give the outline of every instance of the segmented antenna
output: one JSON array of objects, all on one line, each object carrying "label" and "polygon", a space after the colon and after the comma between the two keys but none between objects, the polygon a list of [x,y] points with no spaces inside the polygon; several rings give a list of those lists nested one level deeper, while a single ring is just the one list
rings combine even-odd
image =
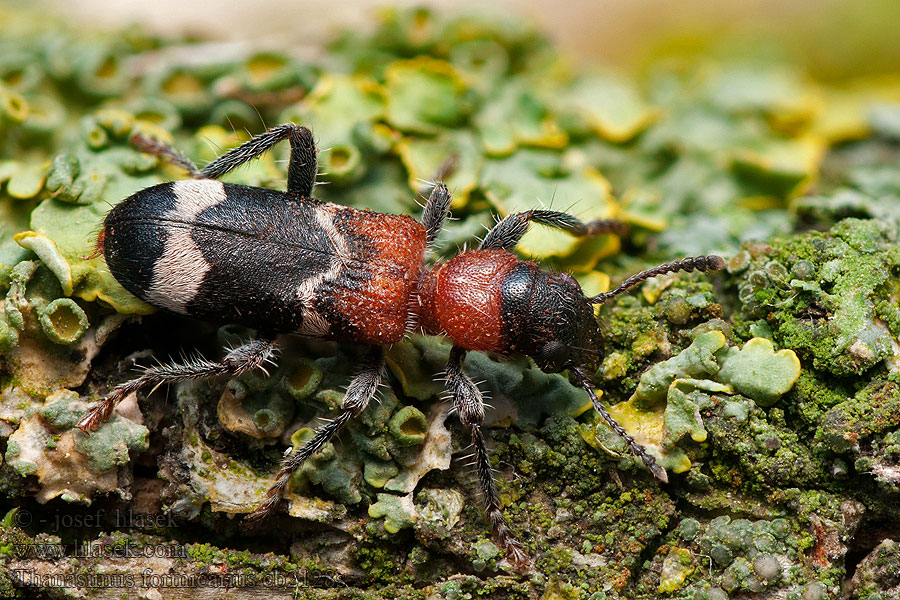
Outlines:
[{"label": "segmented antenna", "polygon": [[720,270],[726,267],[725,259],[715,255],[690,257],[657,266],[633,275],[624,281],[616,288],[610,291],[599,294],[587,299],[593,304],[600,304],[621,293],[641,283],[647,279],[665,273],[684,271],[691,272],[697,269],[702,272]]},{"label": "segmented antenna", "polygon": [[656,478],[664,483],[668,483],[668,477],[664,468],[658,464],[654,457],[648,454],[644,446],[636,442],[614,418],[609,413],[600,401],[593,389],[589,380],[585,374],[578,369],[572,369],[578,384],[589,394],[594,408],[611,428],[624,440],[630,451],[638,457]]}]

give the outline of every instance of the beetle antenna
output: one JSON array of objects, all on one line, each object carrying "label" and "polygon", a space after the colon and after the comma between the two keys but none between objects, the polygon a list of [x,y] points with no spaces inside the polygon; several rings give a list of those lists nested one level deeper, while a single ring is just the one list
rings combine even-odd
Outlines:
[{"label": "beetle antenna", "polygon": [[576,382],[589,394],[594,408],[604,420],[625,442],[631,452],[641,459],[644,464],[656,478],[664,483],[668,483],[668,477],[664,468],[647,452],[645,447],[635,441],[615,419],[609,413],[600,401],[586,375],[579,369],[572,369]]},{"label": "beetle antenna", "polygon": [[726,266],[724,259],[715,255],[703,255],[705,256],[690,257],[657,266],[633,275],[624,281],[615,289],[587,298],[591,304],[601,304],[652,277],[666,273],[684,271],[690,272],[696,269],[702,272],[720,270]]}]

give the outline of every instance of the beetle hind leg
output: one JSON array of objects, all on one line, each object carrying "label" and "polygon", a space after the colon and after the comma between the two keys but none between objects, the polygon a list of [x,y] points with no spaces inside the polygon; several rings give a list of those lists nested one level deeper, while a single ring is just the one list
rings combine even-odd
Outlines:
[{"label": "beetle hind leg", "polygon": [[140,133],[136,133],[131,136],[130,141],[131,145],[141,152],[159,157],[176,166],[183,168],[192,178],[197,179],[203,178],[202,174],[195,164],[187,157],[175,148],[156,139],[145,136]]},{"label": "beetle hind leg", "polygon": [[301,467],[304,462],[328,443],[347,422],[361,413],[375,395],[383,377],[385,364],[384,351],[381,347],[373,347],[362,369],[350,383],[341,407],[341,413],[334,419],[326,422],[316,430],[313,437],[297,451],[285,457],[274,483],[268,491],[266,499],[252,512],[245,517],[243,524],[245,530],[251,530],[273,513],[283,498],[291,477],[295,471]]},{"label": "beetle hind leg", "polygon": [[313,193],[317,171],[317,152],[312,133],[308,128],[290,123],[286,123],[273,128],[230,150],[209,164],[200,171],[200,177],[204,178],[217,179],[241,165],[261,155],[283,140],[289,139],[291,147],[291,155],[288,169],[287,192],[308,198]]},{"label": "beetle hind leg", "polygon": [[221,361],[217,362],[199,358],[181,364],[177,363],[166,364],[146,369],[140,377],[116,386],[102,401],[90,409],[76,426],[86,433],[97,430],[111,415],[116,405],[128,395],[148,386],[157,386],[163,384],[194,379],[202,379],[222,375],[236,376],[255,368],[259,368],[272,357],[275,347],[275,341],[271,339],[255,339],[230,351]]},{"label": "beetle hind leg", "polygon": [[312,196],[317,170],[317,151],[312,133],[308,128],[291,123],[287,123],[271,129],[230,150],[210,163],[202,169],[198,169],[192,161],[172,146],[137,133],[131,137],[131,143],[142,152],[160,157],[171,163],[185,169],[193,179],[218,179],[234,169],[266,152],[283,140],[290,140],[291,154],[288,170],[287,191],[292,194],[307,197]]}]

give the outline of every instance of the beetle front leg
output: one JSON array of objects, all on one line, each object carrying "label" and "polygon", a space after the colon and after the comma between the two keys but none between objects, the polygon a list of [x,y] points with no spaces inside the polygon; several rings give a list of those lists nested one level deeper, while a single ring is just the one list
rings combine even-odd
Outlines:
[{"label": "beetle front leg", "polygon": [[310,457],[320,450],[347,422],[361,413],[375,395],[383,377],[385,364],[384,351],[382,347],[373,347],[367,358],[363,368],[352,381],[348,388],[341,407],[341,414],[334,419],[326,422],[317,429],[313,437],[297,451],[285,457],[275,482],[267,492],[267,498],[243,520],[244,529],[251,530],[268,517],[277,507],[283,498],[292,474]]},{"label": "beetle front leg", "polygon": [[484,405],[481,391],[462,369],[462,363],[466,351],[455,345],[451,351],[446,373],[447,385],[452,397],[454,406],[463,425],[469,429],[473,443],[475,463],[481,487],[484,506],[494,532],[510,559],[518,565],[526,565],[527,559],[522,544],[515,538],[502,514],[489,457],[480,428],[484,419]]},{"label": "beetle front leg", "polygon": [[512,250],[527,231],[530,222],[535,222],[564,231],[576,237],[589,237],[606,233],[622,235],[627,231],[628,227],[627,223],[616,220],[596,220],[584,222],[573,216],[563,212],[547,210],[532,210],[523,212],[510,214],[495,225],[486,235],[478,249],[499,249]]},{"label": "beetle front leg", "polygon": [[255,368],[260,367],[273,356],[275,345],[274,339],[256,339],[230,351],[219,363],[200,358],[184,364],[173,363],[146,369],[140,377],[116,386],[102,401],[90,409],[76,426],[86,433],[97,430],[109,418],[117,404],[128,395],[150,385],[154,386],[188,380],[209,378],[220,375],[236,376]]}]

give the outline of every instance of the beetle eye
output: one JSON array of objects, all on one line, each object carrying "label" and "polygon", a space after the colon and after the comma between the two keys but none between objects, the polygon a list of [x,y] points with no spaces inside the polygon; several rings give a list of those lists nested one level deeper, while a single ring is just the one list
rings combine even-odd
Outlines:
[{"label": "beetle eye", "polygon": [[565,344],[559,341],[550,341],[541,348],[541,357],[546,368],[541,368],[547,372],[558,372],[564,370],[570,358],[571,354],[569,347]]}]

